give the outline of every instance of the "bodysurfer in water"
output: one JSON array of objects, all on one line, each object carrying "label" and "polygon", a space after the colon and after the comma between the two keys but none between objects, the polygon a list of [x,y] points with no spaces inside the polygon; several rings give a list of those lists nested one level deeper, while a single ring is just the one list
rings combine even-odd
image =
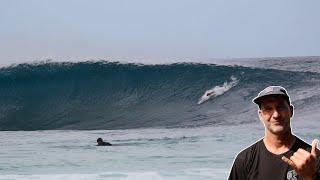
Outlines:
[{"label": "bodysurfer in water", "polygon": [[210,91],[206,93],[206,97],[207,96],[215,95],[215,92],[214,91]]},{"label": "bodysurfer in water", "polygon": [[98,138],[97,141],[97,146],[112,146],[112,144],[108,142],[104,142],[102,138]]}]

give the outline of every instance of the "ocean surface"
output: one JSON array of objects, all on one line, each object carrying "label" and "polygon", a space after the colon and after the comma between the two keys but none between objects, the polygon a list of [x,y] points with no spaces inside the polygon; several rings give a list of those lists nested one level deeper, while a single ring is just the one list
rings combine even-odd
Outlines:
[{"label": "ocean surface", "polygon": [[[28,64],[20,64],[0,68],[0,180],[17,179],[142,179],[179,179],[183,180],[214,179],[226,179],[234,158],[239,151],[262,138],[264,132],[263,125],[258,121],[257,108],[251,101],[261,89],[269,85],[281,85],[287,89],[295,108],[295,112],[292,122],[293,132],[310,144],[314,138],[320,138],[320,57],[296,57],[292,58],[262,58],[246,60],[240,59],[212,64],[204,63],[142,64],[100,61],[80,62],[43,62]],[[115,146],[95,147],[98,136]]]}]

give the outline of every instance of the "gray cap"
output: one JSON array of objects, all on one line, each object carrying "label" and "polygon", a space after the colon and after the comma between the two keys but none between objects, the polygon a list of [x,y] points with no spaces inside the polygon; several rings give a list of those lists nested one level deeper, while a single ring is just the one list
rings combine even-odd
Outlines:
[{"label": "gray cap", "polygon": [[280,86],[269,86],[267,87],[259,93],[257,97],[255,97],[252,101],[256,104],[260,105],[262,100],[266,97],[272,95],[277,95],[282,96],[287,100],[289,105],[291,104],[290,102],[290,98],[285,88],[284,88]]}]

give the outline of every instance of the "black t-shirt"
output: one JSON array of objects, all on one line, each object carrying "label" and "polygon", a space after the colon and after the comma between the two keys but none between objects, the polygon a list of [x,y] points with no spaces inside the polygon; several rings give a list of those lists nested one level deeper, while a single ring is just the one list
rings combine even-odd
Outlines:
[{"label": "black t-shirt", "polygon": [[296,172],[288,165],[281,160],[282,156],[289,158],[300,148],[304,149],[310,152],[311,150],[311,146],[305,142],[300,139],[296,137],[296,141],[290,150],[282,154],[278,155],[272,153],[267,150],[262,139],[244,150],[238,154],[235,160],[233,165],[229,176],[229,180],[302,180],[298,176]]}]

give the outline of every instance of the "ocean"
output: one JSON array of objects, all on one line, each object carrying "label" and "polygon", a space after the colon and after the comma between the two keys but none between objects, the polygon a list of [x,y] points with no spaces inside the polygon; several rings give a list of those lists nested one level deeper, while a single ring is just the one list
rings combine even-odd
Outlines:
[{"label": "ocean", "polygon": [[[194,180],[209,179],[227,179],[230,168],[237,153],[249,145],[261,139],[264,133],[264,129],[257,116],[257,108],[251,101],[261,89],[269,85],[280,85],[286,87],[296,111],[292,120],[293,133],[309,143],[315,138],[320,139],[320,57],[289,57],[287,58],[270,58],[242,59],[209,63],[196,63],[146,64],[100,61],[76,62],[53,62],[49,61],[27,64],[18,64],[0,68],[0,180],[17,179],[149,179],[157,180],[168,179]],[[114,146],[96,146],[96,140],[100,137]]]}]

